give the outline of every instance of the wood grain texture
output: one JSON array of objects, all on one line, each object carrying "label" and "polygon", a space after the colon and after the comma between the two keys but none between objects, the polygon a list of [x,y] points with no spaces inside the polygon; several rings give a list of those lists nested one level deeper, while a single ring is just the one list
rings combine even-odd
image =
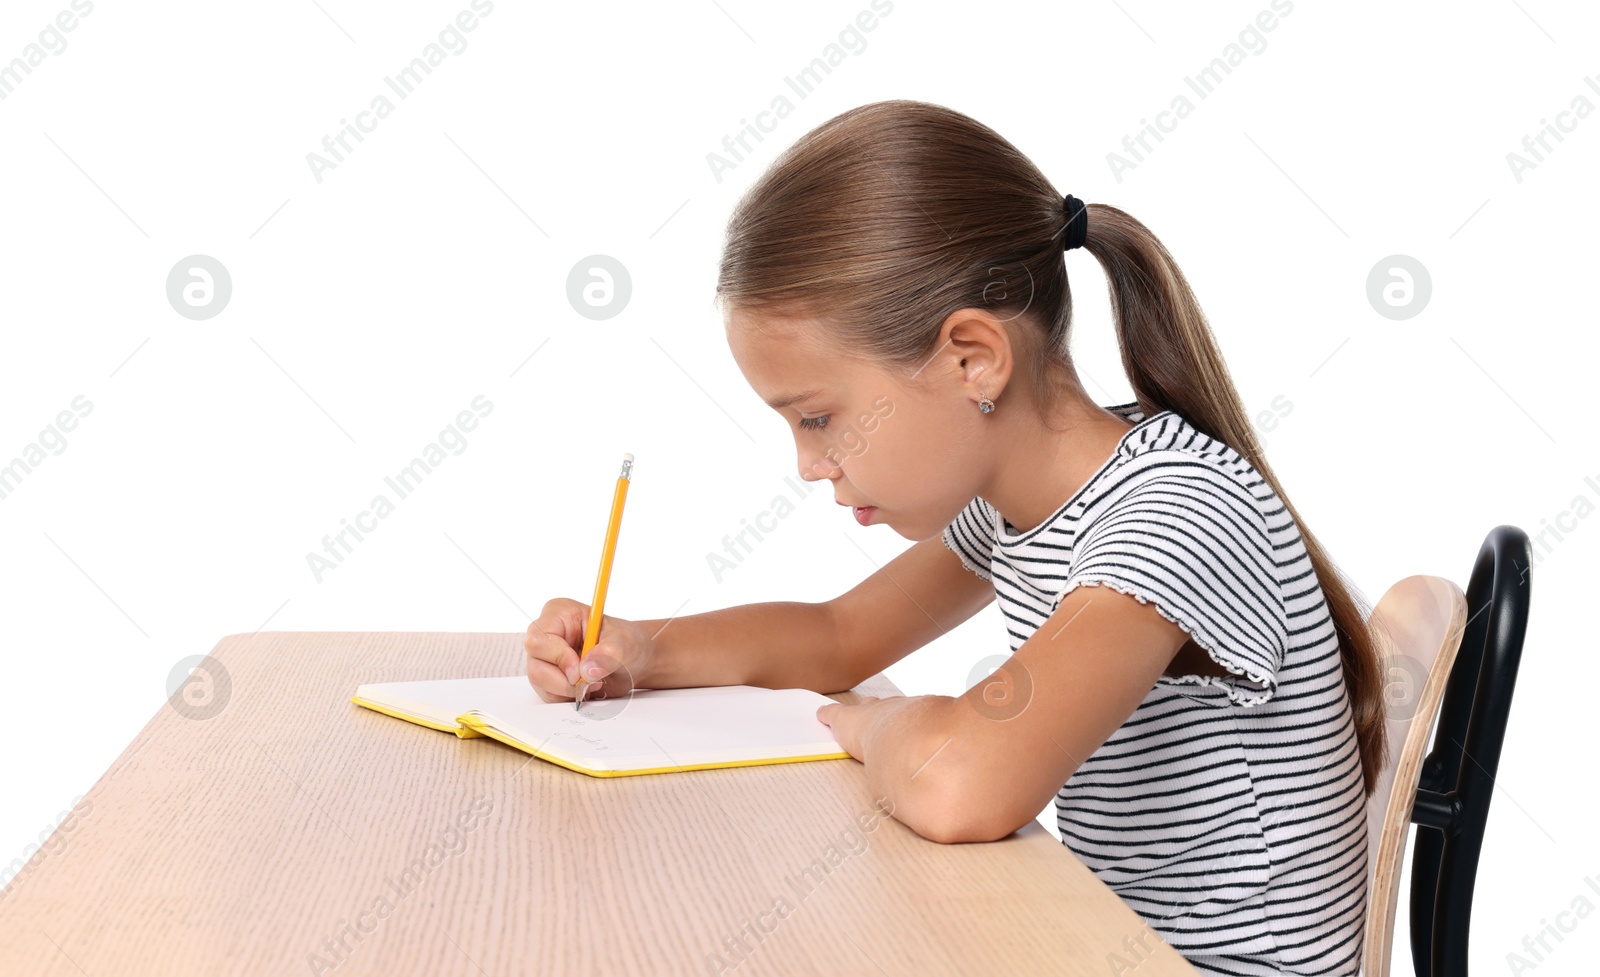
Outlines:
[{"label": "wood grain texture", "polygon": [[[1105,974],[1113,952],[1142,977],[1196,974],[1190,966],[1037,822],[993,844],[943,845],[927,841],[876,808],[856,760],[832,760],[606,779],[580,775],[485,738],[463,740],[355,706],[347,698],[363,683],[522,673],[521,633],[271,633],[225,637],[214,650],[213,716],[189,719],[168,702],[0,897],[0,971],[43,977],[300,974],[472,977],[529,974],[945,975],[988,973]],[[899,692],[881,675],[836,700]]]}]

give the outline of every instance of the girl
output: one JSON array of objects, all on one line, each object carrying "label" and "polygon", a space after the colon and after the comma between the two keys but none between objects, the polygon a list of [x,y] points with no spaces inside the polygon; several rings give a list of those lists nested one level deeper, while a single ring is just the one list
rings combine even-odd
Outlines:
[{"label": "girl", "polygon": [[[998,840],[1032,820],[1053,795],[1063,843],[1205,974],[1355,974],[1362,937],[1367,849],[1364,802],[1384,759],[1379,663],[1357,597],[1295,513],[1261,451],[1196,299],[1169,253],[1144,225],[1119,209],[1062,196],[1016,147],[977,121],[941,106],[897,99],[843,112],[785,150],[734,210],[717,285],[732,353],[751,387],[792,425],[802,477],[827,480],[861,525],[884,524],[916,543],[849,592],[825,603],[768,602],[661,621],[604,620],[598,643],[576,672],[588,604],[556,598],[527,630],[528,678],[547,702],[573,698],[582,680],[596,697],[650,688],[736,684],[846,691],[999,599],[1012,653],[990,677],[961,696],[878,697],[818,710],[897,818],[928,839],[945,843]],[[1064,253],[1082,246],[1106,272],[1124,366],[1138,401],[1101,407],[1086,397],[1067,351],[1072,308]]]}]

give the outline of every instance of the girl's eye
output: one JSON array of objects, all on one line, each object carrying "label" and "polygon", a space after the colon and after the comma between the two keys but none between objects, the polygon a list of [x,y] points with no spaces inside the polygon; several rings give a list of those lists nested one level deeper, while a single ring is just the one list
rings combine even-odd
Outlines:
[{"label": "girl's eye", "polygon": [[828,419],[829,415],[822,415],[815,418],[801,418],[799,422],[799,426],[804,429],[811,430],[819,430],[825,427]]}]

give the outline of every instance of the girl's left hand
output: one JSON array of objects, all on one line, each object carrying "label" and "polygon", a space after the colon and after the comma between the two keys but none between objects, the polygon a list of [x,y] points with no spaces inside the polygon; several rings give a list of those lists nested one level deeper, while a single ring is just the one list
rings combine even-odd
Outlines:
[{"label": "girl's left hand", "polygon": [[819,707],[817,714],[818,720],[830,726],[835,738],[843,749],[856,759],[865,763],[863,744],[877,725],[904,706],[909,700],[904,696],[892,696],[886,697],[866,696],[859,703],[851,705],[831,703]]}]

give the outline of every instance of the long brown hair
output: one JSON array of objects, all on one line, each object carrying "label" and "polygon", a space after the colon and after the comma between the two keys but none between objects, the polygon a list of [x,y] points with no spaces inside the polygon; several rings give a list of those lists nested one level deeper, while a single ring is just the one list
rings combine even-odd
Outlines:
[{"label": "long brown hair", "polygon": [[[928,360],[946,317],[961,308],[987,308],[1024,324],[1024,361],[1047,414],[1058,390],[1050,378],[1072,370],[1067,348],[1073,308],[1064,261],[1066,218],[1062,195],[1017,148],[983,123],[943,106],[912,100],[889,100],[858,107],[830,119],[784,150],[739,202],[728,223],[716,299],[726,307],[805,315],[822,323],[834,345],[887,367],[915,369]],[[1298,526],[1337,632],[1343,675],[1353,707],[1365,792],[1370,794],[1386,754],[1379,648],[1364,619],[1370,610],[1306,527],[1269,466],[1197,300],[1170,253],[1146,226],[1115,206],[1089,203],[1085,249],[1099,261],[1107,277],[1123,365],[1144,416],[1171,408],[1205,434],[1232,447],[1268,481]]]}]

